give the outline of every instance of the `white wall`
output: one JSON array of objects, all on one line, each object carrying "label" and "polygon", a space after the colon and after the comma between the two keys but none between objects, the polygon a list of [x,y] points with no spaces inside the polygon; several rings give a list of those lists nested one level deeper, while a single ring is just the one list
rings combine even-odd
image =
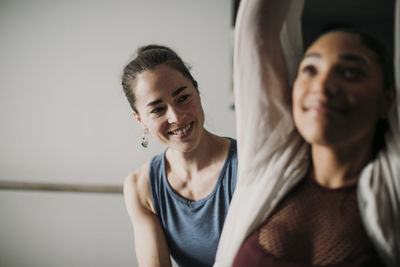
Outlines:
[{"label": "white wall", "polygon": [[79,193],[27,192],[0,191],[0,267],[68,267],[75,266],[80,267],[93,266],[137,266],[134,251],[133,238],[130,223],[126,217],[122,196],[118,195],[85,194]]},{"label": "white wall", "polygon": [[[234,112],[229,110],[231,78],[231,0],[133,0],[129,1],[61,0],[0,0],[0,180],[60,183],[109,184],[122,184],[125,176],[164,148],[150,138],[150,148],[141,149],[139,142],[142,130],[130,113],[130,109],[120,86],[120,76],[123,68],[133,56],[138,46],[150,43],[165,44],[176,50],[193,68],[193,75],[198,80],[206,116],[206,128],[217,134],[235,137]],[[0,190],[0,266],[135,266],[132,232],[121,195],[69,193],[21,192]]]}]

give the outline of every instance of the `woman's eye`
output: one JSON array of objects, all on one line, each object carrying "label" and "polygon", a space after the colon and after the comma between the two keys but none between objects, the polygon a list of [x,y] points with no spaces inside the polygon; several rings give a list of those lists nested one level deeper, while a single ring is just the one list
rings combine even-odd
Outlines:
[{"label": "woman's eye", "polygon": [[342,70],[341,71],[342,74],[347,80],[352,81],[356,81],[360,79],[364,76],[365,73],[362,69],[358,68],[346,68]]},{"label": "woman's eye", "polygon": [[185,94],[187,95],[184,95],[178,98],[178,101],[179,103],[183,102],[188,99],[190,95],[189,94]]},{"label": "woman's eye", "polygon": [[317,73],[317,69],[313,66],[311,65],[306,65],[302,70],[302,72],[309,75],[313,75]]},{"label": "woman's eye", "polygon": [[156,108],[152,110],[151,109],[151,113],[157,114],[162,112],[164,109],[164,107],[158,107]]}]

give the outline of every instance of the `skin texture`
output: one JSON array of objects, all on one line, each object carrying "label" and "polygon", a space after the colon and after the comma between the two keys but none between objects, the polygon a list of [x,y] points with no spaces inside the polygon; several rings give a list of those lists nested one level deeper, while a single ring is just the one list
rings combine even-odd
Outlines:
[{"label": "skin texture", "polygon": [[[213,135],[204,129],[204,115],[199,94],[189,79],[185,78],[180,72],[167,65],[160,65],[151,70],[145,71],[138,75],[136,81],[132,86],[137,100],[136,105],[138,112],[133,114],[144,129],[148,129],[152,136],[168,147],[166,154],[166,172],[168,181],[174,191],[183,197],[192,200],[199,200],[205,197],[213,190],[229,150],[230,143],[228,139]],[[161,224],[152,203],[149,182],[149,162],[147,162],[126,178],[124,186],[124,193],[127,210],[133,225],[136,254],[139,266],[171,266],[171,261],[167,244]]]},{"label": "skin texture", "polygon": [[149,183],[145,178],[148,174],[149,164],[147,163],[126,178],[124,185],[124,195],[127,211],[133,225],[135,246],[136,254],[139,266],[172,266],[169,254],[167,243],[159,220],[155,213],[151,200]]},{"label": "skin texture", "polygon": [[314,169],[311,174],[315,180],[326,186],[336,188],[357,182],[359,172],[371,157],[372,149],[372,143],[378,118],[386,116],[388,104],[387,96],[383,87],[382,71],[373,52],[360,42],[358,35],[342,32],[332,32],[322,36],[308,48],[300,65],[293,91],[293,116],[297,129],[306,141],[311,144],[311,149]]},{"label": "skin texture", "polygon": [[[135,93],[138,100],[136,104],[138,110],[140,114],[134,114],[142,125],[145,128],[162,143],[169,146],[183,151],[188,152],[197,147],[203,130],[204,118],[204,114],[201,105],[200,96],[190,81],[177,71],[166,65],[157,66],[154,70],[144,72],[139,75],[135,88]],[[184,129],[186,127],[190,127],[190,135],[175,133],[174,132]]]}]

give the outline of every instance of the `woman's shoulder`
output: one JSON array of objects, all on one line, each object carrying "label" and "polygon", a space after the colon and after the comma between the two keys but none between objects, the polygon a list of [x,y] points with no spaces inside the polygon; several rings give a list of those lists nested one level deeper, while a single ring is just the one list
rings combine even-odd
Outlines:
[{"label": "woman's shoulder", "polygon": [[214,139],[214,143],[213,146],[218,145],[216,146],[221,146],[227,148],[227,149],[234,145],[235,147],[236,145],[236,139],[232,138],[232,137],[216,135],[215,134],[211,134],[212,138]]},{"label": "woman's shoulder", "polygon": [[237,151],[237,143],[236,139],[229,137],[223,137],[223,138],[225,141],[225,147],[229,154],[236,155]]},{"label": "woman's shoulder", "polygon": [[150,165],[150,161],[147,161],[147,162],[140,166],[138,169],[131,173],[125,178],[124,187],[127,186],[139,186],[144,183],[147,177],[148,179],[149,173],[148,175]]},{"label": "woman's shoulder", "polygon": [[212,148],[210,155],[213,155],[212,160],[215,163],[220,165],[219,169],[224,167],[227,163],[228,162],[235,162],[237,157],[237,147],[236,140],[230,137],[225,137],[217,136],[217,142],[216,142],[211,146]]},{"label": "woman's shoulder", "polygon": [[153,211],[153,206],[151,202],[151,197],[149,181],[149,175],[150,161],[148,161],[145,163],[136,170],[128,175],[125,179],[123,187],[124,191],[124,197],[132,200],[141,206],[149,209]]}]

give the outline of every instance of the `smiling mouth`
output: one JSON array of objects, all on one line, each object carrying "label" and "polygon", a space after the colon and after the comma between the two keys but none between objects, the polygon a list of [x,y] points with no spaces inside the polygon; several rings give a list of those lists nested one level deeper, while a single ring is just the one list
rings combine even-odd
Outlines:
[{"label": "smiling mouth", "polygon": [[303,106],[303,111],[311,111],[322,114],[328,114],[335,115],[333,114],[342,115],[346,115],[346,114],[348,110],[345,108],[339,107],[325,103],[317,102],[319,103],[315,103],[308,106]]},{"label": "smiling mouth", "polygon": [[169,135],[184,135],[190,131],[194,123],[193,121],[186,126],[186,127],[178,129],[171,131],[168,132]]}]

